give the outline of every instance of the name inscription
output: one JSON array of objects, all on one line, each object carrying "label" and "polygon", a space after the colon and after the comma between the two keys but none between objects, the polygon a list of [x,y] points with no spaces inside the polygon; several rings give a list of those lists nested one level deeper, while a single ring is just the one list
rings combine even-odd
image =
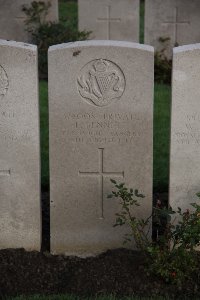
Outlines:
[{"label": "name inscription", "polygon": [[147,129],[147,122],[143,119],[136,118],[136,116],[131,113],[104,113],[96,115],[93,113],[69,113],[64,115],[65,120],[67,121],[67,125],[65,129],[63,129],[63,134],[68,136],[72,143],[113,144],[131,144],[136,142],[139,138],[143,136],[143,132]]}]

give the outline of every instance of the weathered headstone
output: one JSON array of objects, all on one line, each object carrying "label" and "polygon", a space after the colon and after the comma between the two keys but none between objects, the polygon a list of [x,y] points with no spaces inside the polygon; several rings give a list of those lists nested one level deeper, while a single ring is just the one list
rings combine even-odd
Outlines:
[{"label": "weathered headstone", "polygon": [[89,36],[93,39],[102,40],[113,40],[130,41],[139,42],[139,0],[78,0],[79,24],[79,29],[81,30],[92,31],[91,36]]},{"label": "weathered headstone", "polygon": [[[25,29],[25,25],[24,20],[25,22],[26,16],[25,14],[22,10],[22,5],[26,5],[30,6],[31,2],[33,2],[33,0],[0,0],[0,39],[13,40],[21,42],[26,42],[30,41],[30,37]],[[46,18],[46,20],[53,21],[57,21],[58,19],[58,0],[43,0],[43,2],[49,2],[51,3],[51,7],[49,8],[49,12]]]},{"label": "weathered headstone", "polygon": [[194,0],[190,1],[186,0],[165,0],[163,3],[163,0],[145,0],[145,43],[154,46],[157,51],[159,51],[165,48],[165,53],[167,57],[172,57],[172,47],[180,45],[178,46],[189,44],[196,43],[200,41],[200,0]]},{"label": "weathered headstone", "polygon": [[152,131],[153,91],[153,47],[126,42],[100,41],[89,41],[87,42],[78,42],[54,46],[49,48],[49,89],[50,133],[50,164],[51,198],[51,253],[59,253],[81,255],[89,255],[98,253],[110,248],[122,247],[123,234],[129,232],[126,227],[114,228],[115,214],[120,209],[119,200],[106,198],[113,188],[109,178],[125,183],[130,187],[137,188],[145,194],[146,198],[142,200],[142,204],[136,213],[145,217],[151,215],[152,199]]},{"label": "weathered headstone", "polygon": [[200,97],[200,88],[199,84],[200,64],[198,63],[200,60],[200,44],[192,45],[179,47],[174,49],[173,66],[173,76],[172,109],[171,132],[171,147],[170,170],[170,203],[172,207],[176,208],[179,206],[184,209],[190,209],[190,203],[194,202],[198,199],[195,194],[200,191],[200,187],[199,183],[200,179],[200,168],[199,164],[200,156],[200,107],[199,103]]},{"label": "weathered headstone", "polygon": [[40,162],[39,139],[39,119],[38,96],[37,57],[37,50],[36,46],[20,43],[0,40],[0,249],[5,248],[24,248],[28,250],[40,250],[41,238],[40,197]]}]

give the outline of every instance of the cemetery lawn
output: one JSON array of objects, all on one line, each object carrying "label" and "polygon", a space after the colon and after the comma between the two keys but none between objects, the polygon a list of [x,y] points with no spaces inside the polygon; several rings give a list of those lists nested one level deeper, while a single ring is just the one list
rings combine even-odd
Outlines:
[{"label": "cemetery lawn", "polygon": [[[171,90],[170,86],[158,84],[155,84],[155,91],[154,114],[154,192],[168,192],[169,162],[169,150],[170,118],[170,106]],[[41,150],[42,172],[42,186],[43,190],[48,190],[49,186],[49,150],[48,141],[49,137],[48,126],[48,85],[46,81],[40,81],[40,115],[41,137]]]},{"label": "cemetery lawn", "polygon": [[41,178],[42,188],[45,189],[49,189],[49,134],[48,113],[48,83],[45,81],[40,81],[39,87],[40,103],[40,130],[41,150]]},{"label": "cemetery lawn", "polygon": [[140,43],[143,44],[144,42],[144,19],[145,7],[144,0],[143,0],[141,1],[140,2],[140,35],[139,40],[140,38]]},{"label": "cemetery lawn", "polygon": [[154,192],[168,192],[169,172],[169,150],[170,144],[169,146],[170,136],[170,120],[171,98],[171,87],[166,85],[159,84],[155,84],[154,95],[154,153],[153,158],[154,162],[153,167],[154,171],[153,178]]}]

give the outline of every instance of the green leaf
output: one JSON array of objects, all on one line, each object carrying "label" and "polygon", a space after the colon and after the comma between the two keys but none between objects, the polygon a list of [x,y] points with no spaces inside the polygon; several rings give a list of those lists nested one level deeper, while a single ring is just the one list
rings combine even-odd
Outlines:
[{"label": "green leaf", "polygon": [[113,191],[112,190],[112,194],[116,197],[118,197],[118,193]]},{"label": "green leaf", "polygon": [[124,183],[120,183],[119,186],[120,190],[122,187],[123,189]]},{"label": "green leaf", "polygon": [[181,213],[181,209],[182,208],[178,207],[178,213]]},{"label": "green leaf", "polygon": [[116,184],[116,181],[114,179],[110,179],[110,181],[114,184]]}]

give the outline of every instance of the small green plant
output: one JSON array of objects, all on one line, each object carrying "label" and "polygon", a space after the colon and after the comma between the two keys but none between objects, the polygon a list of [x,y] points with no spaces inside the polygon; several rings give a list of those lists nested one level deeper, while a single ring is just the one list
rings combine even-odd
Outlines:
[{"label": "small green plant", "polygon": [[[167,282],[176,284],[180,286],[188,279],[198,270],[198,256],[195,250],[200,244],[200,205],[193,203],[191,205],[193,210],[189,211],[188,208],[184,213],[179,207],[177,211],[174,211],[170,208],[162,207],[160,200],[156,203],[156,207],[153,208],[153,214],[144,220],[133,215],[134,212],[131,206],[137,206],[141,204],[138,201],[139,198],[144,198],[144,195],[138,193],[138,190],[128,189],[123,182],[119,184],[114,180],[112,178],[111,181],[114,185],[115,189],[108,197],[109,198],[115,197],[120,199],[121,211],[116,213],[116,222],[113,226],[121,226],[127,223],[132,233],[125,235],[125,242],[129,241],[133,238],[138,249],[143,251],[145,255],[147,264],[147,273],[156,275],[163,279]],[[149,237],[149,227],[151,224],[151,218],[153,221],[153,226],[156,226],[158,233],[155,240],[151,240]],[[196,195],[200,198],[200,194]]]},{"label": "small green plant", "polygon": [[148,271],[161,277],[167,282],[171,282],[180,285],[187,279],[189,279],[194,272],[198,270],[198,256],[195,250],[196,247],[200,245],[200,206],[194,202],[191,206],[195,209],[192,211],[187,210],[183,213],[180,207],[176,212],[171,209],[161,208],[153,208],[153,216],[154,222],[158,224],[164,220],[165,226],[162,233],[153,244],[146,249],[149,255]]},{"label": "small green plant", "polygon": [[[136,218],[133,214],[131,210],[131,206],[141,206],[138,200],[145,197],[144,195],[139,193],[137,189],[135,190],[126,188],[124,183],[117,184],[116,180],[111,179],[111,181],[114,185],[117,191],[112,191],[112,194],[108,195],[108,199],[109,198],[115,197],[120,199],[121,208],[121,212],[116,213],[116,222],[113,226],[121,226],[127,224],[131,230],[131,233],[124,235],[124,243],[130,241],[133,236],[137,248],[143,251],[145,251],[148,246],[150,242],[149,237],[150,223],[151,216],[145,220],[141,218],[141,219]],[[149,230],[146,230],[148,226]]]},{"label": "small green plant", "polygon": [[46,22],[46,17],[48,13],[49,8],[51,7],[51,3],[49,2],[46,3],[42,1],[34,1],[29,5],[31,6],[23,5],[22,6],[22,11],[26,14],[27,18],[25,21],[25,25],[29,26],[28,27],[28,31],[32,32],[33,30],[34,32],[35,28],[40,26]]},{"label": "small green plant", "polygon": [[26,16],[25,25],[27,30],[31,36],[32,43],[38,45],[39,69],[40,78],[47,78],[48,71],[47,68],[47,52],[49,47],[53,45],[75,41],[79,40],[86,40],[89,36],[91,32],[82,31],[78,31],[77,29],[71,21],[59,22],[50,22],[46,20],[46,16],[51,5],[50,2],[45,3],[42,1],[33,1],[29,6],[23,5],[22,9]]}]

